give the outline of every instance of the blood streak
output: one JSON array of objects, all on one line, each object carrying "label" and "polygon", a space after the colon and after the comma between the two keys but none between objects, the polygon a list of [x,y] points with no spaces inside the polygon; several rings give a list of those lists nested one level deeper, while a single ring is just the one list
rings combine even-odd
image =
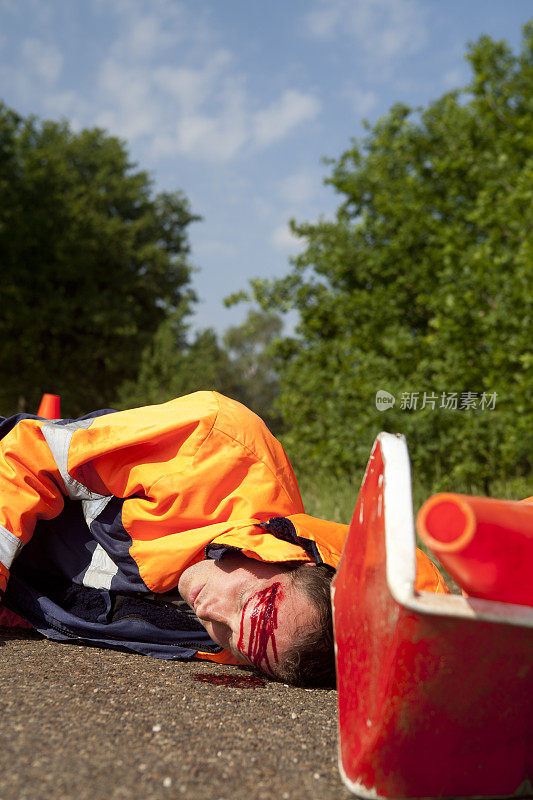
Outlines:
[{"label": "blood streak", "polygon": [[194,675],[193,674],[193,679],[200,682],[208,683],[214,685],[220,685],[228,687],[243,688],[252,688],[263,687],[266,685],[263,679],[253,676],[232,676],[216,674],[211,674],[199,673]]},{"label": "blood streak", "polygon": [[249,604],[253,601],[255,604],[250,614],[250,632],[246,652],[251,661],[259,667],[264,660],[267,669],[272,671],[267,652],[269,642],[271,643],[275,663],[279,662],[275,638],[275,633],[278,623],[278,603],[283,597],[283,592],[281,588],[281,583],[277,582],[253,595],[247,602],[242,613],[240,627],[240,635],[238,643],[238,648],[245,653],[244,642],[244,625],[246,613]]}]

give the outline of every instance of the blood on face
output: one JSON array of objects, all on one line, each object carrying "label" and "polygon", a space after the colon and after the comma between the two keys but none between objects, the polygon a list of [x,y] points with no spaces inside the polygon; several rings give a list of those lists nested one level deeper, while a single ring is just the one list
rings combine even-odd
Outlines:
[{"label": "blood on face", "polygon": [[[275,632],[278,625],[278,606],[284,595],[281,583],[275,582],[270,586],[258,592],[248,599],[244,607],[241,618],[238,647],[241,652],[245,652],[250,659],[257,667],[265,668],[272,673],[272,667],[269,660],[267,650],[269,642],[271,644],[274,661],[278,664],[278,655],[275,636]],[[252,602],[253,607],[250,613],[250,631],[247,648],[244,648],[244,625],[247,609]]]}]

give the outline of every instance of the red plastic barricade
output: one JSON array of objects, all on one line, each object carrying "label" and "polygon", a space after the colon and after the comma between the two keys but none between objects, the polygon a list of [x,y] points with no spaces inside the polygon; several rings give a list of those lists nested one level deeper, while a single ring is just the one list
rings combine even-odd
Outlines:
[{"label": "red plastic barricade", "polygon": [[339,768],[346,784],[359,798],[452,798],[532,796],[533,765],[533,608],[489,600],[415,591],[415,536],[409,461],[404,438],[381,433],[372,450],[332,592],[336,648],[339,714]]}]

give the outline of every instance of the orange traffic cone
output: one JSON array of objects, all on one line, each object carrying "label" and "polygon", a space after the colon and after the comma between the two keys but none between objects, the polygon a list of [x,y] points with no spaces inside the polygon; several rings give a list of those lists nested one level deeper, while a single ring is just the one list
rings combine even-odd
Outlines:
[{"label": "orange traffic cone", "polygon": [[448,493],[439,493],[429,498],[422,506],[417,516],[417,530],[422,540],[438,558],[451,575],[469,595],[486,599],[533,606],[533,583],[531,579],[533,568],[533,504],[528,503]]},{"label": "orange traffic cone", "polygon": [[43,417],[47,419],[60,419],[60,397],[57,395],[44,393],[42,397],[40,405],[37,414],[37,416]]}]

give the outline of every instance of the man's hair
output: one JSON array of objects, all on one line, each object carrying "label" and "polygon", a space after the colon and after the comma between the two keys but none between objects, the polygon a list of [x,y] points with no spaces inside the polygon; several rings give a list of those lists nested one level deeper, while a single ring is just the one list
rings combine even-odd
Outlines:
[{"label": "man's hair", "polygon": [[307,629],[285,655],[277,670],[280,679],[288,683],[303,686],[335,686],[336,679],[333,626],[331,600],[331,582],[335,573],[334,569],[324,564],[311,567],[307,564],[300,564],[291,571],[292,587],[306,596],[316,609],[317,623],[311,630]]}]

